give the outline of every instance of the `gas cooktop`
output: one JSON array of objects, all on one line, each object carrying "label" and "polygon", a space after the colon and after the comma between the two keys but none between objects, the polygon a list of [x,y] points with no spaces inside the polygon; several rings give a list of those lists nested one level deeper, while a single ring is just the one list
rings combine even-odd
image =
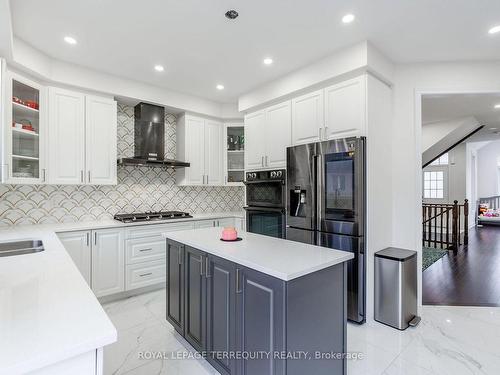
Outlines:
[{"label": "gas cooktop", "polygon": [[116,214],[113,219],[126,223],[135,222],[154,221],[174,219],[183,218],[192,218],[192,216],[188,213],[177,211],[150,211],[142,213],[120,214]]}]

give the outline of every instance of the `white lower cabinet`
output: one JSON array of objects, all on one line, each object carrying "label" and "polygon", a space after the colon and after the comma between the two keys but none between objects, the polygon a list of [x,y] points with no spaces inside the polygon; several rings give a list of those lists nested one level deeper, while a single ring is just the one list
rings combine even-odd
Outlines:
[{"label": "white lower cabinet", "polygon": [[233,218],[222,218],[215,221],[217,222],[216,226],[221,227],[235,226],[235,219]]},{"label": "white lower cabinet", "polygon": [[223,218],[219,219],[215,219],[205,220],[196,221],[194,225],[195,229],[214,227],[220,227],[235,226],[235,218]]},{"label": "white lower cabinet", "polygon": [[57,234],[66,250],[84,278],[90,286],[91,284],[91,242],[90,244],[91,231],[80,231],[76,232],[70,232]]},{"label": "white lower cabinet", "polygon": [[121,292],[125,290],[125,285],[124,268],[125,264],[124,243],[124,229],[105,229],[92,232],[93,236],[92,253],[92,288],[96,296],[99,297]]},{"label": "white lower cabinet", "polygon": [[244,219],[229,217],[224,218],[150,225],[139,225],[131,227],[68,232],[58,233],[58,237],[81,273],[97,297],[101,297],[122,292],[165,283],[166,279],[166,240],[162,237],[162,233],[181,230],[187,230],[197,228],[235,226],[240,230],[244,230]]}]

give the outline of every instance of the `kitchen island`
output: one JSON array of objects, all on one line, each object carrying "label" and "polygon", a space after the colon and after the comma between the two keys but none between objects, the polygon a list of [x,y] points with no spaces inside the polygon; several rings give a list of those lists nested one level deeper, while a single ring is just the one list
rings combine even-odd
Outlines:
[{"label": "kitchen island", "polygon": [[351,253],[244,232],[239,234],[242,240],[237,242],[224,242],[220,240],[220,227],[164,233],[167,243],[167,319],[174,327],[192,346],[206,357],[210,364],[222,374],[316,374],[346,374],[346,262],[354,257]]}]

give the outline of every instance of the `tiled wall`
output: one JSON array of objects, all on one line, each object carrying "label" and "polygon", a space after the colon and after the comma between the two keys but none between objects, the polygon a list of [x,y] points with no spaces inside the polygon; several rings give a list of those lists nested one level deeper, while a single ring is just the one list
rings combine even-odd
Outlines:
[{"label": "tiled wall", "polygon": [[[195,213],[241,210],[244,200],[244,189],[240,187],[179,187],[175,185],[175,173],[170,170],[126,166],[118,168],[118,185],[112,186],[17,185],[0,185],[0,226],[7,226],[15,224],[70,222],[112,218],[115,213],[154,210],[180,210]],[[134,140],[134,128],[133,107],[118,104],[118,156],[133,156]],[[166,157],[175,158],[176,146],[176,116],[167,113],[165,120],[166,126]]]}]

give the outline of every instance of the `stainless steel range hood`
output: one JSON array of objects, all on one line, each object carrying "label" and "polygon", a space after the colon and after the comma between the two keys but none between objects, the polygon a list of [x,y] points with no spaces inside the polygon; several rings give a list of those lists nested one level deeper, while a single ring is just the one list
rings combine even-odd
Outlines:
[{"label": "stainless steel range hood", "polygon": [[165,113],[164,108],[146,103],[139,103],[134,109],[135,124],[134,125],[134,158],[122,158],[118,159],[118,165],[148,166],[157,167],[189,167],[190,163],[165,158],[165,122],[164,124]]}]

